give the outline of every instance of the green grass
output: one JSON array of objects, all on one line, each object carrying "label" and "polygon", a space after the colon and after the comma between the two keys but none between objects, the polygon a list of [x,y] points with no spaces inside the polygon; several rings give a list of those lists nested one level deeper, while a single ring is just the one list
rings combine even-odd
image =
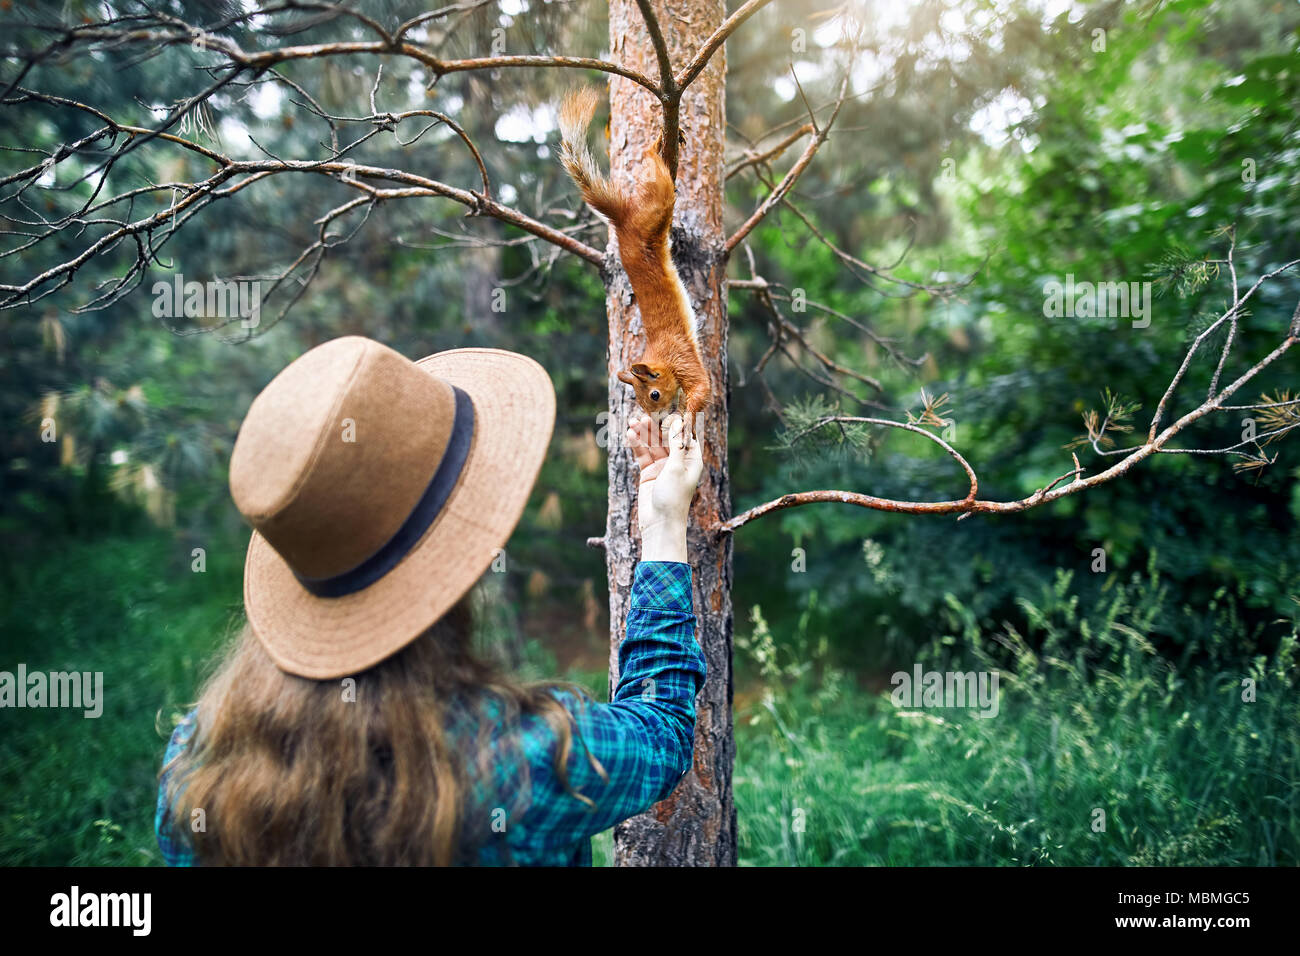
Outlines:
[{"label": "green grass", "polygon": [[0,670],[14,671],[20,661],[31,670],[103,671],[104,713],[92,720],[71,709],[0,709],[0,862],[9,865],[119,865],[161,863],[151,829],[157,774],[167,732],[202,679],[203,668],[220,646],[238,610],[242,547],[209,548],[204,573],[191,572],[190,547],[156,535],[146,538],[111,537],[87,543],[61,542],[57,552],[9,562],[0,585],[0,631],[6,636]]},{"label": "green grass", "polygon": [[[1295,639],[1289,636],[1269,655],[1241,660],[1243,640],[1226,615],[1220,633],[1209,645],[1187,651],[1200,664],[1174,667],[1156,653],[1144,635],[1169,629],[1183,611],[1166,609],[1159,582],[1148,578],[1111,588],[1105,601],[1084,613],[1063,579],[1036,602],[1023,601],[1028,629],[986,632],[955,602],[934,643],[919,657],[926,669],[994,670],[1001,674],[1000,713],[986,720],[955,710],[902,711],[830,665],[826,647],[804,633],[776,637],[760,624],[737,635],[742,654],[754,659],[758,703],[737,713],[738,753],[735,784],[743,865],[1121,864],[1296,864],[1300,859],[1300,695],[1296,694]],[[157,771],[168,728],[190,700],[239,615],[241,544],[213,544],[203,574],[191,572],[189,547],[157,533],[69,544],[7,565],[0,586],[1,669],[103,671],[105,710],[97,720],[72,710],[0,709],[0,865],[146,865],[160,862],[152,831]],[[554,659],[531,643],[524,664],[530,677],[553,673]],[[595,838],[595,863],[608,866],[613,844],[609,832]],[[603,694],[603,674],[566,674]],[[1243,677],[1256,681],[1256,702],[1241,701]],[[1105,831],[1093,832],[1097,809],[1105,812]]]},{"label": "green grass", "polygon": [[[1001,708],[996,717],[980,718],[967,709],[896,708],[887,693],[863,696],[805,635],[783,643],[773,639],[757,616],[752,638],[743,639],[769,688],[756,705],[738,715],[738,757],[735,784],[742,863],[750,865],[1295,865],[1300,859],[1300,700],[1297,692],[1294,624],[1272,655],[1234,666],[1229,657],[1242,641],[1228,617],[1210,646],[1187,650],[1206,664],[1181,672],[1158,655],[1144,636],[1174,613],[1163,607],[1163,593],[1153,576],[1112,588],[1103,604],[1084,614],[1063,576],[1038,604],[1023,600],[1030,631],[986,633],[952,602],[951,629],[922,654],[925,670],[999,670]],[[1256,701],[1243,702],[1243,678],[1255,681]]]}]

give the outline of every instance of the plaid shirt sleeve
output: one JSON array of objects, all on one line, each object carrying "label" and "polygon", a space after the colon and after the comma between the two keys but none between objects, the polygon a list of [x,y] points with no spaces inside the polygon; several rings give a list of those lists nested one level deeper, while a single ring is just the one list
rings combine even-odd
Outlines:
[{"label": "plaid shirt sleeve", "polygon": [[[619,648],[619,680],[610,704],[597,704],[560,691],[557,695],[575,718],[574,742],[566,767],[570,786],[595,804],[590,806],[568,793],[554,771],[554,734],[536,726],[524,737],[532,781],[532,802],[524,822],[530,841],[557,848],[572,845],[641,812],[670,795],[692,765],[696,696],[706,676],[706,663],[695,637],[690,566],[684,562],[640,562],[635,569],[624,639]],[[607,780],[592,767],[588,753],[603,767]]]},{"label": "plaid shirt sleeve", "polygon": [[[187,867],[196,865],[196,860],[184,830],[175,825],[167,800],[167,788],[171,771],[164,771],[160,783],[155,818],[155,828],[157,840],[165,865]],[[176,727],[167,746],[163,761],[164,768],[182,751],[193,731],[195,714],[192,710]]]}]

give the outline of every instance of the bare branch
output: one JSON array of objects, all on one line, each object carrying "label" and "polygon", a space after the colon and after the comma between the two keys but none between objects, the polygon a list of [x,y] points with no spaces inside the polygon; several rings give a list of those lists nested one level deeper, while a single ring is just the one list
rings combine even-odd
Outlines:
[{"label": "bare branch", "polygon": [[1229,332],[1207,392],[1207,398],[1212,398],[1217,388],[1220,377],[1234,343],[1238,328],[1238,313],[1237,308],[1240,302],[1237,274],[1234,259],[1236,238],[1234,229],[1230,232],[1231,238],[1227,258],[1227,263],[1230,271],[1232,290],[1232,306],[1230,310],[1231,315]]},{"label": "bare branch", "polygon": [[[553,68],[594,70],[621,76],[659,95],[659,86],[644,74],[598,58],[549,55],[505,55],[459,59],[441,59],[420,45],[386,36],[376,41],[339,41],[279,47],[256,51],[246,51],[233,41],[214,32],[224,24],[210,31],[192,26],[174,18],[156,13],[154,21],[173,25],[170,29],[124,28],[115,25],[93,24],[60,28],[62,35],[41,51],[3,50],[0,55],[30,62],[40,62],[58,52],[64,55],[76,45],[110,44],[117,49],[136,44],[152,47],[188,46],[201,36],[204,49],[226,56],[228,67],[240,72],[247,71],[258,73],[283,63],[306,59],[367,54],[403,56],[420,63],[437,78],[454,73],[488,69]],[[244,19],[265,11],[254,11],[234,19]],[[285,5],[278,10],[292,9]]]},{"label": "bare branch", "polygon": [[726,179],[730,180],[734,176],[750,166],[765,164],[778,157],[791,145],[804,135],[815,132],[816,126],[812,123],[805,123],[779,141],[776,145],[767,150],[760,153],[753,150],[747,150],[739,162],[726,173]]},{"label": "bare branch", "polygon": [[772,0],[749,0],[730,15],[706,41],[696,55],[676,79],[676,85],[679,91],[689,86],[707,66],[713,56],[731,34],[759,9],[768,4]]},{"label": "bare branch", "polygon": [[897,428],[921,435],[938,445],[963,468],[969,480],[969,491],[963,502],[974,501],[978,492],[978,483],[975,472],[966,459],[941,437],[913,423],[907,423],[884,419],[868,417],[838,416],[824,416],[790,437],[793,441],[828,424],[866,424],[884,427]]},{"label": "bare branch", "polygon": [[[434,196],[450,199],[471,208],[471,214],[491,216],[553,243],[598,266],[604,261],[602,255],[593,248],[567,234],[480,194],[401,170],[356,164],[342,161],[259,160],[238,162],[224,158],[221,168],[207,179],[192,185],[187,194],[169,207],[134,222],[120,221],[116,227],[74,256],[21,284],[0,284],[0,308],[12,308],[34,300],[29,297],[51,281],[70,275],[93,258],[114,246],[125,237],[147,234],[172,222],[196,204],[206,205],[215,198],[224,198],[267,176],[289,172],[306,172],[347,177],[350,185],[368,192],[376,200]],[[361,182],[357,177],[403,184],[400,188],[378,189]],[[217,189],[241,174],[250,174],[224,191]],[[50,230],[51,236],[70,224]]]},{"label": "bare branch", "polygon": [[[1224,389],[1213,391],[1201,404],[1157,433],[1154,429],[1175,388],[1182,379],[1198,346],[1212,331],[1239,314],[1244,304],[1263,282],[1300,263],[1296,260],[1264,275],[1242,296],[1235,295],[1229,309],[1193,342],[1162,399],[1146,442],[1118,453],[1124,456],[1108,468],[1086,478],[1076,455],[1072,460],[1075,467],[1028,497],[1009,501],[981,500],[974,497],[975,472],[968,468],[973,490],[966,499],[941,501],[910,501],[890,499],[841,490],[817,490],[787,494],[747,510],[713,528],[716,534],[728,533],[761,516],[800,505],[818,502],[837,502],[890,512],[913,514],[956,514],[962,519],[976,513],[1004,514],[1018,512],[1092,488],[1122,476],[1142,461],[1156,454],[1234,455],[1247,459],[1249,463],[1240,467],[1253,468],[1271,461],[1267,456],[1239,451],[1246,445],[1272,441],[1300,427],[1300,421],[1288,421],[1289,412],[1280,412],[1273,428],[1253,438],[1219,449],[1194,449],[1171,447],[1169,443],[1194,423],[1215,412],[1266,409],[1287,409],[1300,405],[1300,398],[1245,405],[1227,405],[1226,401],[1300,341],[1294,321],[1279,344]],[[928,435],[967,467],[964,459],[928,432],[907,423],[829,415],[817,421],[817,427],[832,422],[859,422],[905,428]],[[737,284],[767,294],[766,283],[757,277]],[[1106,420],[1091,436],[1094,448],[1109,423],[1109,411]]]},{"label": "bare branch", "polygon": [[1299,264],[1300,259],[1293,260],[1274,270],[1261,276],[1243,296],[1237,297],[1234,290],[1234,302],[1227,311],[1199,334],[1194,340],[1175,375],[1171,381],[1157,406],[1148,431],[1148,443],[1153,441],[1166,408],[1175,391],[1185,375],[1199,346],[1225,322],[1235,318],[1245,304],[1264,282]]},{"label": "bare branch", "polygon": [[635,0],[645,25],[657,58],[660,75],[660,87],[657,94],[664,110],[661,152],[671,176],[675,179],[678,166],[678,151],[680,131],[680,93],[675,82],[666,41],[650,0]]},{"label": "bare branch", "polygon": [[[826,140],[843,105],[848,88],[850,72],[846,69],[841,81],[838,96],[830,117],[823,128],[817,130],[794,165],[740,228],[727,239],[724,251],[729,255],[785,196],[812,161],[818,150]],[[811,125],[816,126],[815,117]]]}]

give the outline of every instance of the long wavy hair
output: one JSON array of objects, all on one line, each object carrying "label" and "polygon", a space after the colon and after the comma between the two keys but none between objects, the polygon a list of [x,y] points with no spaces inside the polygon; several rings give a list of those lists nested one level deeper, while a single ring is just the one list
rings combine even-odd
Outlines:
[{"label": "long wavy hair", "polygon": [[[278,669],[246,626],[201,691],[190,744],[163,771],[171,770],[167,796],[172,821],[191,821],[200,808],[205,826],[187,835],[201,865],[443,865],[475,862],[487,841],[495,840],[504,853],[501,822],[515,819],[530,799],[527,766],[507,730],[489,747],[491,725],[515,726],[521,714],[540,714],[558,735],[554,767],[570,795],[590,805],[592,801],[570,788],[565,766],[573,746],[573,718],[551,691],[558,687],[583,693],[571,684],[519,682],[473,648],[473,607],[468,594],[430,629],[397,654],[348,680],[317,681],[286,674]],[[512,807],[487,806],[506,790],[510,791]],[[600,776],[606,774],[589,751],[586,755]],[[508,786],[492,791],[491,782],[505,780]],[[475,782],[490,787],[480,795]]]}]

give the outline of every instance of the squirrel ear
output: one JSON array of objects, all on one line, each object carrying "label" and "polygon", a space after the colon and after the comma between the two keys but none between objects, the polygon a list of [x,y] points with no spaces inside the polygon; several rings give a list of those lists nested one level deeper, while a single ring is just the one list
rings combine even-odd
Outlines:
[{"label": "squirrel ear", "polygon": [[659,373],[652,370],[649,366],[644,363],[637,363],[632,365],[630,371],[638,378],[643,380],[648,379],[655,379],[659,378]]},{"label": "squirrel ear", "polygon": [[629,371],[625,369],[618,372],[617,377],[620,381],[633,386],[637,385],[637,381]]}]

